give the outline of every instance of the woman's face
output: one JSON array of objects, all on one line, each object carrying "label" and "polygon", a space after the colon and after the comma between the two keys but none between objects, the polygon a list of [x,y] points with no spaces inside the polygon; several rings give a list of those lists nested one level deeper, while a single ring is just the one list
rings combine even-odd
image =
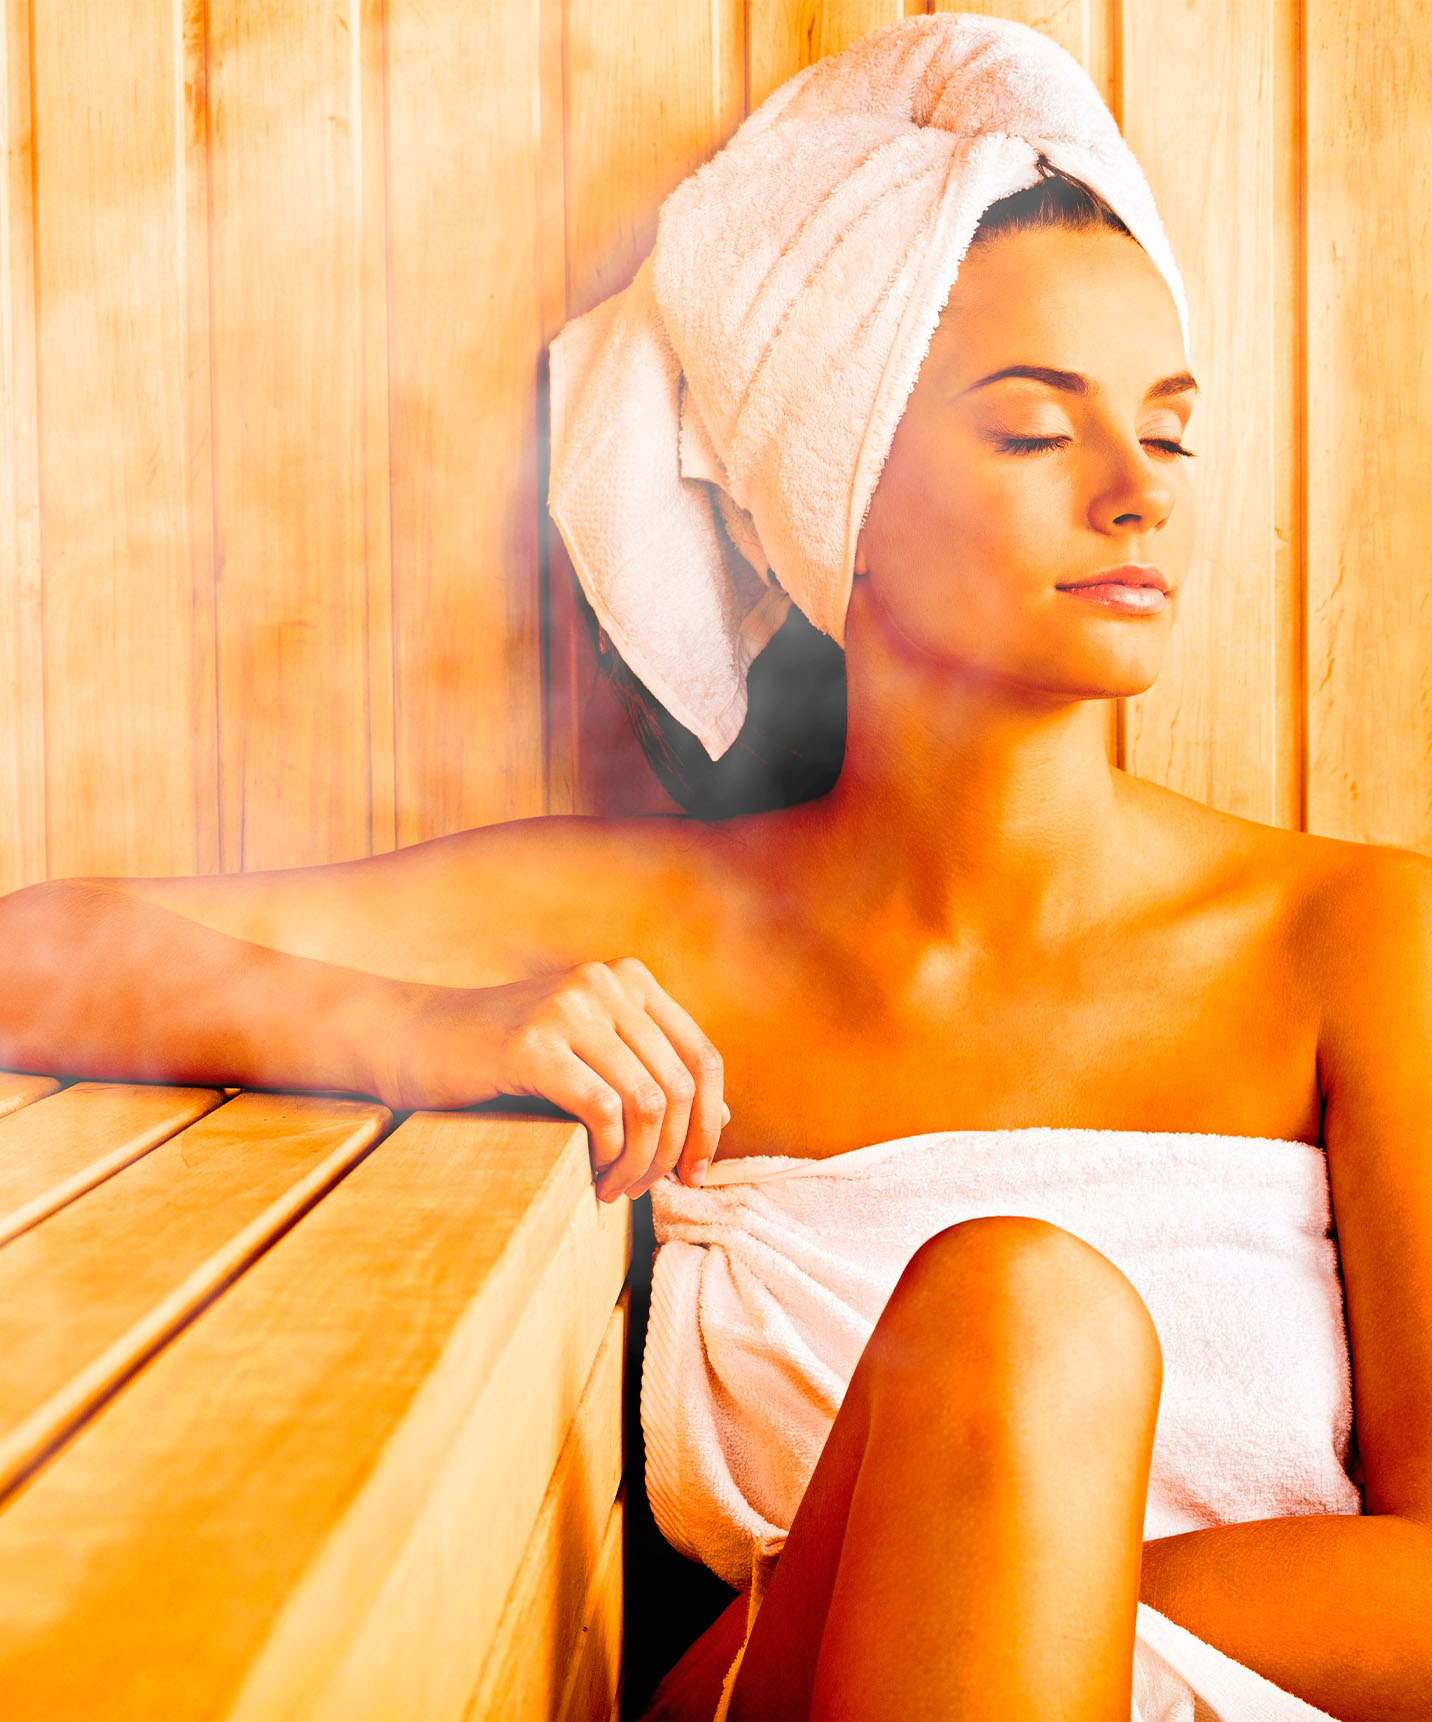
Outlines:
[{"label": "woman's face", "polygon": [[[1178,451],[1194,401],[1176,308],[1164,279],[1139,245],[1116,231],[1048,229],[995,235],[968,253],[897,431],[858,544],[855,572],[869,578],[865,596],[912,646],[1006,682],[1085,698],[1142,692],[1157,674],[1194,547],[1192,461]],[[1129,564],[1144,566],[1124,579],[1151,579],[1156,568],[1170,595],[1073,594],[1068,586]],[[1043,376],[995,376],[1011,367],[1040,370]]]}]

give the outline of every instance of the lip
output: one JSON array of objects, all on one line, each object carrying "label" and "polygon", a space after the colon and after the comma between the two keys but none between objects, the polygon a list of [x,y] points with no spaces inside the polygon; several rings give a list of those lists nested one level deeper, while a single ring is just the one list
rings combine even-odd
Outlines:
[{"label": "lip", "polygon": [[1168,580],[1156,565],[1129,563],[1101,571],[1078,581],[1059,584],[1056,589],[1070,591],[1096,585],[1105,586],[1119,585],[1127,587],[1153,587],[1166,596],[1171,589]]}]

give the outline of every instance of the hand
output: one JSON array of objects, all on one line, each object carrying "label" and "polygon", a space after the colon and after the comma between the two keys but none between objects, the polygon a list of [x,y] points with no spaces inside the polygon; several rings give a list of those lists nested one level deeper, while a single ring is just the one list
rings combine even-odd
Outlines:
[{"label": "hand", "polygon": [[611,1202],[624,1193],[633,1199],[674,1168],[688,1184],[700,1184],[729,1115],[722,1098],[723,1068],[720,1054],[687,1012],[664,991],[641,961],[624,957],[469,993],[430,988],[406,1028],[396,1087],[400,1105],[461,1106],[501,1094],[541,1096],[575,1115],[588,1128],[599,1199]]}]

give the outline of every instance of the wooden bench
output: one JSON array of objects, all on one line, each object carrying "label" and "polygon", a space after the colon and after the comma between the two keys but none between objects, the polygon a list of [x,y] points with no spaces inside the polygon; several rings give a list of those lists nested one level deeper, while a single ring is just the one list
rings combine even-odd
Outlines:
[{"label": "wooden bench", "polygon": [[306,1096],[54,1081],[0,1075],[0,1715],[10,1722],[329,1719],[333,1722],[614,1717],[620,1708],[623,1550],[622,1409],[631,1209],[594,1200],[584,1131],[572,1122],[493,1114],[414,1114],[398,1121],[376,1103]]}]

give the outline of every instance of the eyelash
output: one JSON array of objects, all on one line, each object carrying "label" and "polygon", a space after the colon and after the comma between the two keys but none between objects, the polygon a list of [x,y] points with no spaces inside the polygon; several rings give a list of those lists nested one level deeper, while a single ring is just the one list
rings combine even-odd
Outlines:
[{"label": "eyelash", "polygon": [[[1072,439],[1066,436],[1044,438],[1011,436],[998,438],[999,446],[1003,451],[1016,454],[1026,454],[1066,446]],[[1172,439],[1149,438],[1143,441],[1172,455],[1194,458],[1196,452],[1186,448]]]}]

